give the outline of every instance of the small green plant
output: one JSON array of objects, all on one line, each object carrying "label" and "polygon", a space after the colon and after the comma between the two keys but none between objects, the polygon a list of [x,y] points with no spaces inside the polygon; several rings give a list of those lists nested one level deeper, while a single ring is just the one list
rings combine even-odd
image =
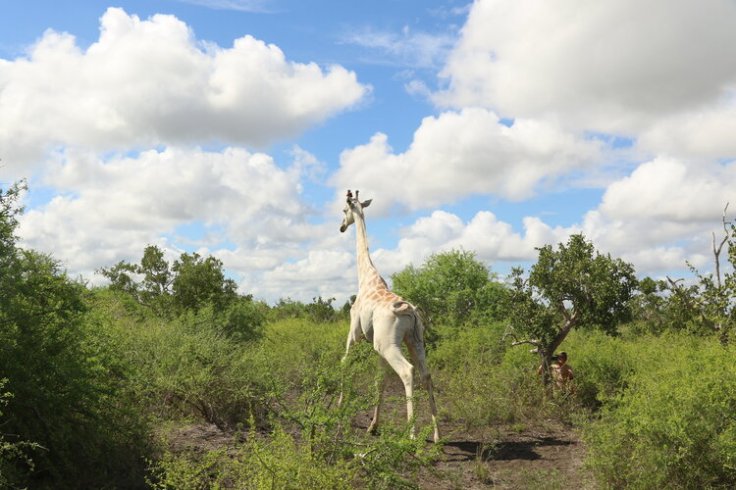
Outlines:
[{"label": "small green plant", "polygon": [[492,473],[487,463],[488,459],[487,455],[493,452],[494,448],[494,444],[478,444],[473,466],[473,471],[476,478],[483,484],[492,484],[493,482]]}]

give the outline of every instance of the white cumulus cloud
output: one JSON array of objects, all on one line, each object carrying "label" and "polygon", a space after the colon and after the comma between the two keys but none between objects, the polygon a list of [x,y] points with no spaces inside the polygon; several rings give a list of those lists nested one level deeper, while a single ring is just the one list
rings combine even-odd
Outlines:
[{"label": "white cumulus cloud", "polygon": [[492,194],[514,200],[524,199],[534,194],[541,185],[553,183],[555,178],[591,165],[601,159],[601,142],[570,134],[551,123],[520,119],[507,127],[493,112],[478,108],[471,108],[456,112],[446,112],[434,117],[426,117],[416,131],[410,147],[403,153],[394,153],[385,134],[376,134],[367,144],[343,151],[340,160],[340,168],[331,180],[343,195],[345,189],[364,189],[366,198],[374,197],[374,209],[386,210],[395,202],[413,209],[429,208],[476,194]]},{"label": "white cumulus cloud", "polygon": [[[120,260],[138,260],[146,244],[157,243],[176,248],[177,230],[184,226],[201,227],[200,246],[217,245],[209,242],[228,242],[230,247],[237,247],[245,256],[254,253],[247,267],[269,267],[300,248],[300,242],[313,234],[304,219],[306,208],[299,197],[300,174],[293,170],[281,170],[268,155],[232,148],[211,152],[195,149],[170,148],[161,151],[149,150],[135,156],[121,156],[103,160],[90,153],[63,153],[47,176],[47,181],[60,191],[47,203],[29,210],[21,217],[19,232],[24,246],[53,253],[71,271],[92,279],[96,268],[112,265]],[[234,262],[235,270],[241,270],[239,262]]]},{"label": "white cumulus cloud", "polygon": [[235,40],[231,48],[198,41],[189,27],[174,16],[158,14],[143,20],[118,8],[109,8],[101,18],[99,39],[87,48],[80,47],[72,35],[48,30],[28,51],[27,56],[11,60],[0,60],[0,146],[10,170],[22,175],[22,168],[40,159],[50,148],[72,146],[104,151],[196,142],[202,144],[207,142],[261,145],[293,135],[360,101],[370,88],[359,83],[355,74],[338,65],[323,68],[315,64],[289,61],[279,48],[247,35]]},{"label": "white cumulus cloud", "polygon": [[441,74],[448,86],[435,95],[438,103],[455,107],[478,105],[491,108],[507,117],[558,117],[573,127],[630,134],[643,128],[657,118],[698,109],[723,97],[736,83],[736,3],[729,0],[652,0],[645,2],[633,0],[602,0],[593,2],[522,0],[481,0],[474,2],[460,39]]}]

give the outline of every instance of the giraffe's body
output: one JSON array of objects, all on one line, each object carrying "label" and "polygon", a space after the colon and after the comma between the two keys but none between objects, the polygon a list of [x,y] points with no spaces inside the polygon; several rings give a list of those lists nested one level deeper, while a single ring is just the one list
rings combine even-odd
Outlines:
[{"label": "giraffe's body", "polygon": [[[351,308],[351,320],[346,349],[345,359],[352,344],[364,338],[371,342],[385,363],[389,365],[400,377],[404,385],[407,403],[407,418],[411,423],[413,418],[413,367],[401,352],[401,343],[405,343],[413,360],[428,391],[434,429],[434,441],[438,442],[439,436],[436,419],[436,410],[431,379],[427,366],[423,337],[423,324],[415,307],[390,290],[370,259],[363,208],[368,206],[371,201],[359,202],[357,190],[355,199],[348,191],[348,203],[345,209],[345,216],[341,228],[343,232],[352,223],[356,223],[356,250],[359,287],[356,299]],[[369,430],[373,430],[377,427],[384,388],[383,382],[379,392],[379,398]]]}]

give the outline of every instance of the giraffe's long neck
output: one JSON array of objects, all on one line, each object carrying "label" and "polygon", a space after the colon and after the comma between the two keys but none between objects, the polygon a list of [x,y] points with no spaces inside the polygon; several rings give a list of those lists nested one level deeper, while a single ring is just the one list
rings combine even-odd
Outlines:
[{"label": "giraffe's long neck", "polygon": [[356,229],[356,251],[358,275],[359,289],[361,289],[369,284],[380,284],[385,286],[385,283],[376,269],[370,257],[368,244],[366,224],[364,218],[356,213],[355,219]]}]

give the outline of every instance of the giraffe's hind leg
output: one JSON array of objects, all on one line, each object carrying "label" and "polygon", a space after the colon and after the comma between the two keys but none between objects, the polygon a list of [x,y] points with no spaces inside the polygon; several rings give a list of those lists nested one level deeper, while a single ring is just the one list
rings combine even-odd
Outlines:
[{"label": "giraffe's hind leg", "polygon": [[433,440],[436,444],[440,439],[437,420],[437,412],[433,389],[433,385],[430,372],[427,366],[425,350],[423,342],[411,341],[407,341],[406,343],[411,356],[419,371],[421,381],[428,393],[433,429]]},{"label": "giraffe's hind leg", "polygon": [[392,343],[379,351],[379,352],[384,359],[399,376],[404,385],[407,409],[407,421],[412,424],[410,435],[414,438],[413,407],[413,366],[403,355],[399,346]]},{"label": "giraffe's hind leg", "polygon": [[376,380],[376,388],[378,391],[378,396],[371,422],[367,430],[368,433],[375,433],[378,427],[379,423],[380,409],[381,411],[387,380],[387,371],[389,367],[387,363],[383,357],[379,357],[380,370],[378,374],[380,378]]}]

